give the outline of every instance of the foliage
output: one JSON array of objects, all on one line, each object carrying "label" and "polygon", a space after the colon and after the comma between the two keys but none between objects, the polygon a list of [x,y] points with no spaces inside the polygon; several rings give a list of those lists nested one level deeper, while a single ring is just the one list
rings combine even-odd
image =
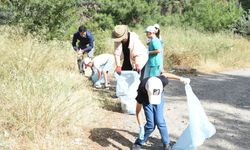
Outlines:
[{"label": "foliage", "polygon": [[47,0],[43,1],[37,0],[25,0],[21,1],[17,0],[13,0],[12,2],[7,5],[12,9],[13,14],[13,18],[12,23],[17,24],[18,24],[24,27],[25,31],[30,32],[34,34],[44,35],[48,39],[56,38],[58,37],[62,37],[64,33],[64,29],[67,28],[70,23],[74,17],[72,14],[74,12],[74,8],[75,2],[72,0],[73,1],[63,0]]},{"label": "foliage", "polygon": [[231,0],[227,1],[219,0],[200,0],[194,1],[188,0],[186,1],[185,2],[185,7],[184,12],[183,23],[193,26],[193,27],[208,31],[213,31],[213,32],[229,28],[229,26],[239,19],[243,13],[243,11],[239,4],[238,6],[237,0]]},{"label": "foliage", "polygon": [[239,1],[241,4],[242,8],[246,11],[250,10],[250,1],[248,0],[239,0]]},{"label": "foliage", "polygon": [[[86,13],[84,12],[88,17],[90,16],[91,20],[88,22],[93,22],[97,23],[99,28],[104,30],[107,29],[111,29],[114,25],[121,24],[128,24],[133,27],[133,26],[137,26],[139,24],[153,23],[153,21],[157,21],[157,19],[160,20],[160,10],[158,5],[157,2],[153,1],[137,0],[122,0],[124,1],[116,0],[107,1],[105,0],[96,0],[95,3],[97,5],[93,5],[93,1],[86,3],[82,6],[86,8],[86,4],[87,5],[89,9],[85,9]],[[96,8],[96,12],[95,12],[90,15],[89,15],[89,11],[94,10],[91,8]]]},{"label": "foliage", "polygon": [[239,33],[244,35],[248,35],[249,37],[250,33],[250,9],[248,13],[246,11],[244,14],[238,22],[236,22],[233,26],[232,24],[232,29],[235,33]]}]

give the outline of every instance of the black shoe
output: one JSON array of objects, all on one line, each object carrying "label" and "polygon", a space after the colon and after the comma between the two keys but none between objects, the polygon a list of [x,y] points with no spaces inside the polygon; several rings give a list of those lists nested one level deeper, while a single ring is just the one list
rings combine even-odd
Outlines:
[{"label": "black shoe", "polygon": [[132,149],[130,150],[140,150],[141,148],[141,146],[137,144],[133,144]]},{"label": "black shoe", "polygon": [[84,70],[80,70],[80,73],[81,75],[85,75],[85,71]]},{"label": "black shoe", "polygon": [[164,150],[171,150],[171,148],[170,144],[166,144],[168,145],[164,145]]}]

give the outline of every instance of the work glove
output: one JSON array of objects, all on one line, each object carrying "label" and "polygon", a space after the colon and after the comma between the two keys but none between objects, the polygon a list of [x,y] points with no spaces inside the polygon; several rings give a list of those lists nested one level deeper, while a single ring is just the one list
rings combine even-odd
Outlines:
[{"label": "work glove", "polygon": [[186,84],[190,84],[190,80],[191,79],[182,77],[181,76],[180,81],[186,85]]},{"label": "work glove", "polygon": [[139,127],[139,138],[140,140],[144,140],[144,127],[145,126],[141,125]]},{"label": "work glove", "polygon": [[116,70],[116,73],[120,75],[121,73],[121,67],[119,66],[117,66],[115,72]]},{"label": "work glove", "polygon": [[139,74],[141,71],[141,70],[139,66],[139,64],[135,64],[135,72],[136,70]]}]

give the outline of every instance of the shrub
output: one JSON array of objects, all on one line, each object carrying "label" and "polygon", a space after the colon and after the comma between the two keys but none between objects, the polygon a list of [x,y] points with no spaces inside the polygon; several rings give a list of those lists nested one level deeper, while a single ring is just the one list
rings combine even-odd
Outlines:
[{"label": "shrub", "polygon": [[70,24],[74,18],[72,14],[74,12],[74,8],[75,2],[72,0],[71,1],[67,0],[56,0],[46,1],[34,0],[36,1],[26,0],[21,1],[17,0],[14,0],[7,4],[10,8],[13,13],[13,18],[12,23],[22,25],[26,32],[30,32],[34,34],[44,35],[47,39],[58,38],[56,37],[61,37],[63,36],[65,31],[64,31]]},{"label": "shrub", "polygon": [[248,13],[246,11],[245,13],[238,22],[236,22],[233,26],[232,24],[232,29],[235,33],[239,33],[244,35],[248,35],[249,37],[250,33],[250,9]]},{"label": "shrub", "polygon": [[203,30],[216,32],[217,31],[225,29],[228,29],[230,25],[234,23],[235,21],[239,20],[240,16],[242,16],[243,12],[242,8],[240,6],[236,0],[223,1],[221,0],[199,0],[195,1],[186,1],[185,3],[185,7],[183,21],[185,23],[192,26]]}]

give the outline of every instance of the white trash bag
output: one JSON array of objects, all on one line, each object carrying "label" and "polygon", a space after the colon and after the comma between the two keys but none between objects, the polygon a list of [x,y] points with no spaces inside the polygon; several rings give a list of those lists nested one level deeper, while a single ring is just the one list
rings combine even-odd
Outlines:
[{"label": "white trash bag", "polygon": [[195,94],[194,94],[190,85],[188,84],[189,85],[185,85],[185,89],[187,98],[189,115],[189,124],[177,141],[175,145],[173,146],[172,150],[195,150],[196,148],[204,143],[205,139],[209,138],[215,134],[216,130],[213,124],[209,122],[209,121],[199,100]]},{"label": "white trash bag", "polygon": [[114,76],[115,76],[117,82],[116,83],[116,96],[120,99],[121,103],[122,112],[130,114],[135,114],[136,106],[136,101],[135,99],[137,95],[137,90],[140,83],[140,76],[137,72],[133,71],[122,71],[120,75],[119,76],[116,72]]}]

